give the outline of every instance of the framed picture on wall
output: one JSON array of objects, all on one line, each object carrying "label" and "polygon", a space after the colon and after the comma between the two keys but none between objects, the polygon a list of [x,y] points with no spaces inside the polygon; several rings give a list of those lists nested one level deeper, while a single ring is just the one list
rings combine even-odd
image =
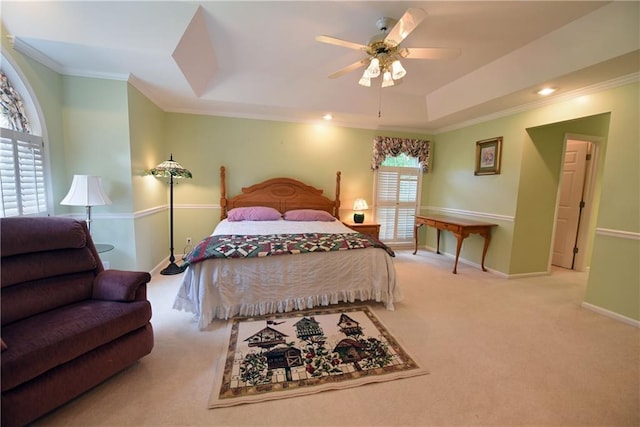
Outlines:
[{"label": "framed picture on wall", "polygon": [[501,147],[503,138],[501,135],[500,137],[492,138],[479,141],[476,142],[476,156],[475,175],[485,175],[500,174],[501,160]]}]

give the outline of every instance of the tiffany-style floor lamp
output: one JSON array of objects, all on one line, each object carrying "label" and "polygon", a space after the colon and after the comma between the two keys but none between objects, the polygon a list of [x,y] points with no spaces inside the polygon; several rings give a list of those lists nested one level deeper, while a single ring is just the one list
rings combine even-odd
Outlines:
[{"label": "tiffany-style floor lamp", "polygon": [[170,257],[169,259],[170,263],[165,269],[161,270],[160,274],[167,275],[173,275],[181,273],[186,269],[186,265],[179,266],[175,263],[174,248],[174,238],[173,225],[174,221],[173,212],[173,193],[174,179],[187,178],[192,178],[192,173],[188,170],[181,166],[178,162],[174,161],[171,154],[170,159],[163,162],[154,168],[150,170],[150,173],[157,178],[169,178],[170,192]]}]

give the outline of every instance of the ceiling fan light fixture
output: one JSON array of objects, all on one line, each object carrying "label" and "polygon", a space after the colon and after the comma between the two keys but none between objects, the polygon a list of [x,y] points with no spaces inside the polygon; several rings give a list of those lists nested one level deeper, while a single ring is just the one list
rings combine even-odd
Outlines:
[{"label": "ceiling fan light fixture", "polygon": [[369,87],[371,86],[371,78],[367,76],[367,72],[365,71],[364,75],[361,78],[358,83],[362,86]]},{"label": "ceiling fan light fixture", "polygon": [[365,70],[365,75],[369,78],[375,78],[379,76],[380,74],[380,67],[378,58],[375,57],[371,59],[369,67]]},{"label": "ceiling fan light fixture", "polygon": [[385,71],[383,75],[382,85],[381,86],[382,88],[389,87],[394,85],[393,79],[390,71]]},{"label": "ceiling fan light fixture", "polygon": [[399,20],[386,17],[381,18],[376,21],[376,25],[381,32],[371,37],[366,45],[324,35],[316,37],[317,41],[360,51],[366,53],[366,57],[329,75],[333,79],[366,66],[365,70],[358,83],[362,86],[371,87],[371,80],[382,75],[381,87],[390,87],[402,82],[407,73],[400,61],[402,58],[423,59],[445,59],[457,57],[460,53],[460,49],[426,47],[422,48],[409,48],[401,47],[401,43],[421,24],[427,14],[422,8],[408,8]]},{"label": "ceiling fan light fixture", "polygon": [[406,75],[406,71],[402,65],[399,60],[395,60],[392,64],[392,77],[395,81],[402,78]]}]

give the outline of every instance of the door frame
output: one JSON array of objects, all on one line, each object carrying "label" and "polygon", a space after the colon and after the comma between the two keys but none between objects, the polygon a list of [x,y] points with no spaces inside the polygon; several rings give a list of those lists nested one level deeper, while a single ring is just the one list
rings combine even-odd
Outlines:
[{"label": "door frame", "polygon": [[[573,270],[578,271],[587,271],[589,267],[590,256],[595,235],[595,228],[594,203],[596,188],[599,183],[597,182],[598,172],[600,168],[599,159],[599,155],[604,138],[591,135],[585,135],[568,133],[564,135],[563,143],[562,160],[561,167],[564,168],[564,159],[568,140],[574,140],[588,142],[589,146],[588,153],[591,154],[591,158],[586,165],[585,182],[583,191],[585,204],[580,221],[579,226],[577,240],[577,247],[580,249],[575,257]],[[556,224],[558,215],[562,174],[560,174],[560,179],[557,190],[554,216],[553,235],[549,256],[548,267],[548,271],[551,271],[552,266],[553,250],[555,242],[556,232]]]}]

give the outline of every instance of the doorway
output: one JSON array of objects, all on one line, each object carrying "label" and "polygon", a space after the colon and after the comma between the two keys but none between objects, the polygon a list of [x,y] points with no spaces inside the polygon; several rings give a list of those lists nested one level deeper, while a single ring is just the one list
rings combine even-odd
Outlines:
[{"label": "doorway", "polygon": [[552,256],[552,265],[563,268],[579,271],[587,270],[590,237],[590,221],[592,208],[597,146],[594,141],[598,138],[580,137],[567,137],[565,147],[563,166],[558,193],[553,251]]}]

